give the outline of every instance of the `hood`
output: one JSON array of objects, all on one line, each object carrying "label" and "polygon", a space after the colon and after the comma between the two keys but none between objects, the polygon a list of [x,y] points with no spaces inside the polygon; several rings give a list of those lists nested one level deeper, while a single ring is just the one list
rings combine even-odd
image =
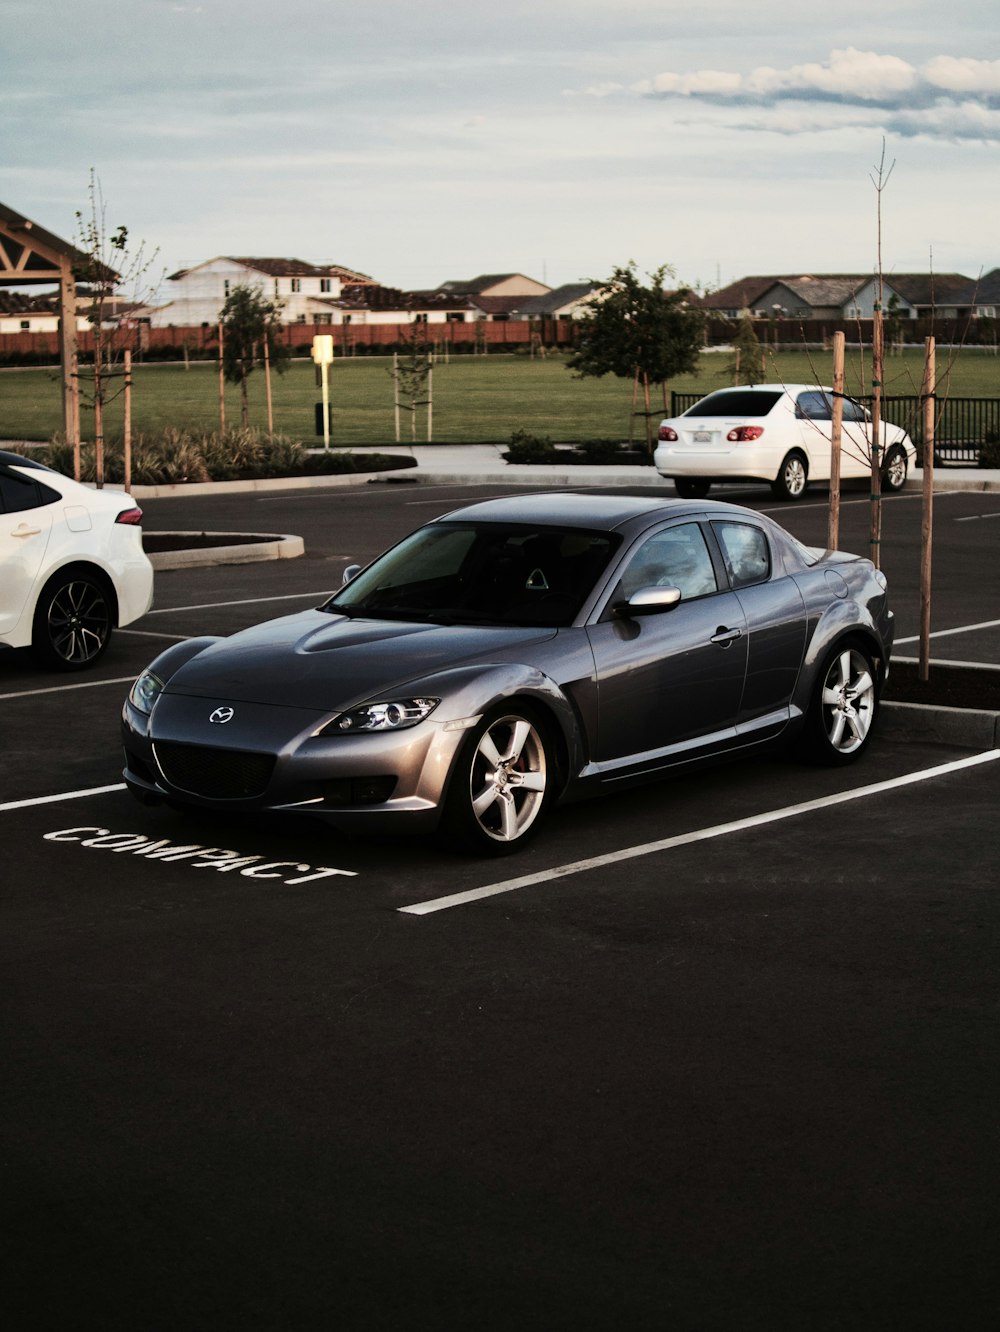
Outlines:
[{"label": "hood", "polygon": [[429,625],[362,618],[353,619],[312,610],[268,622],[236,634],[206,648],[172,674],[165,692],[236,701],[281,704],[320,711],[339,709],[479,657],[509,659],[510,648],[551,638],[555,630],[519,627]]}]

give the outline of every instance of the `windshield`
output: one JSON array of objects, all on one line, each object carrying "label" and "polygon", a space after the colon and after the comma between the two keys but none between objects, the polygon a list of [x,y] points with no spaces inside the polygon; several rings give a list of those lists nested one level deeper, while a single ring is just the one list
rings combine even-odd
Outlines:
[{"label": "windshield", "polygon": [[414,533],[369,566],[321,607],[330,613],[453,624],[484,624],[564,627],[572,623],[620,540],[616,534],[576,529],[527,527],[503,524],[440,524],[433,524]]}]

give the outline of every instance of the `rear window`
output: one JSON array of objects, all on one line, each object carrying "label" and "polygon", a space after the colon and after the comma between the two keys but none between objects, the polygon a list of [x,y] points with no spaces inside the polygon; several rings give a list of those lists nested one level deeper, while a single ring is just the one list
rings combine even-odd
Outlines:
[{"label": "rear window", "polygon": [[684,416],[737,418],[748,417],[765,417],[783,396],[781,390],[761,390],[736,389],[723,390],[710,394],[685,412]]}]

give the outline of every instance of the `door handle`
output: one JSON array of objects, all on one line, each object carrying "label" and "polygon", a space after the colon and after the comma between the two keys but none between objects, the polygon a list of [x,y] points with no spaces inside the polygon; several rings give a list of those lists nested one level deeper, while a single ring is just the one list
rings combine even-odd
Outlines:
[{"label": "door handle", "polygon": [[725,647],[729,646],[741,636],[742,632],[740,628],[729,629],[724,626],[720,626],[711,638],[712,643]]},{"label": "door handle", "polygon": [[11,535],[16,538],[25,538],[40,535],[41,529],[37,528],[29,528],[26,524],[22,523],[11,531]]}]

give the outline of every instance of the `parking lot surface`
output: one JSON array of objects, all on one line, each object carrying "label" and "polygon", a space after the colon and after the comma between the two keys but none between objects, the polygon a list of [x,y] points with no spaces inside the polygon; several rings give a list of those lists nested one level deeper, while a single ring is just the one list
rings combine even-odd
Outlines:
[{"label": "parking lot surface", "polygon": [[[722,767],[556,811],[536,844],[505,863],[462,859],[426,841],[350,841],[304,818],[210,819],[139,807],[121,787],[117,716],[132,678],[165,643],[197,633],[224,633],[318,601],[353,563],[485,489],[402,485],[145,502],[147,530],[287,531],[305,537],[303,559],[160,573],[153,612],[116,638],[97,671],[75,678],[40,673],[20,653],[0,657],[0,829],[4,835],[4,1192],[14,1326],[135,1328],[504,1327],[771,1329],[988,1327],[995,1319],[996,1145],[997,752],[878,736],[862,762],[845,770],[803,769],[780,755]],[[998,662],[1000,495],[943,496],[936,512],[935,658]],[[884,562],[903,644],[919,629],[919,497],[886,502]],[[807,502],[775,513],[803,541],[825,545],[826,505]],[[867,505],[845,505],[842,546],[865,549]],[[767,491],[739,493],[742,501],[773,508]]]}]

